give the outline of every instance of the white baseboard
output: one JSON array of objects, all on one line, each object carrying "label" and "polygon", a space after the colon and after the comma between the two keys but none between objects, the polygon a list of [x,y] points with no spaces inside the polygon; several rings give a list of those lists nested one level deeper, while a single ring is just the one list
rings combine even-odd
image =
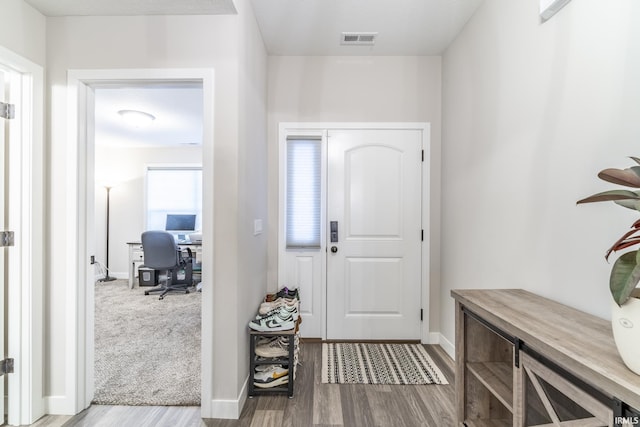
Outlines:
[{"label": "white baseboard", "polygon": [[440,342],[440,334],[436,332],[430,332],[426,337],[426,341],[422,341],[422,344],[439,344]]},{"label": "white baseboard", "polygon": [[239,397],[234,400],[212,400],[210,406],[210,414],[202,414],[202,418],[227,419],[239,419],[243,408],[246,402],[247,396],[248,377],[247,377],[240,392]]},{"label": "white baseboard", "polygon": [[455,345],[450,342],[445,336],[439,333],[438,332],[439,338],[439,343],[440,345],[447,354],[454,360],[455,360]]},{"label": "white baseboard", "polygon": [[45,414],[54,415],[75,415],[73,404],[66,396],[44,396]]}]

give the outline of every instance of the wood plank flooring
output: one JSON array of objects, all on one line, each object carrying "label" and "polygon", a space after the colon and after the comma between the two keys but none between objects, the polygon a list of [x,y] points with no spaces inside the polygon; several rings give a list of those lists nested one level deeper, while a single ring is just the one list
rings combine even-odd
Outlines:
[{"label": "wood plank flooring", "polygon": [[321,344],[315,342],[301,344],[301,361],[294,389],[294,397],[290,399],[283,395],[261,396],[248,399],[239,420],[200,419],[200,407],[146,407],[92,406],[74,417],[46,416],[32,426],[39,427],[271,427],[319,427],[340,426],[369,427],[374,426],[387,427],[438,427],[455,426],[454,398],[454,362],[439,346],[425,345],[427,350],[448,380],[449,385],[411,385],[403,386],[322,384],[320,379],[321,365]]}]

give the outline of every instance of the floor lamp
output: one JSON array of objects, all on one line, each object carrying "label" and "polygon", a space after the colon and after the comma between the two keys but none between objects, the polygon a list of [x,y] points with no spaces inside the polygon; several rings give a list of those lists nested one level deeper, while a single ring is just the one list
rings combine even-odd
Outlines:
[{"label": "floor lamp", "polygon": [[110,270],[109,269],[109,249],[110,217],[110,194],[111,186],[105,186],[107,194],[106,205],[106,272],[105,277],[98,280],[100,282],[104,282],[116,280],[116,278],[109,275]]}]

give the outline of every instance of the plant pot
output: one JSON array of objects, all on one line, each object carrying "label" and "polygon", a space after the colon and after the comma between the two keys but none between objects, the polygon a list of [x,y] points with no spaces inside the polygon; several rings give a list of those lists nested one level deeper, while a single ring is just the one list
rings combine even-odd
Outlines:
[{"label": "plant pot", "polygon": [[636,298],[631,298],[621,306],[618,306],[616,302],[612,301],[612,328],[615,342],[620,355],[628,368],[640,376],[640,299]]}]

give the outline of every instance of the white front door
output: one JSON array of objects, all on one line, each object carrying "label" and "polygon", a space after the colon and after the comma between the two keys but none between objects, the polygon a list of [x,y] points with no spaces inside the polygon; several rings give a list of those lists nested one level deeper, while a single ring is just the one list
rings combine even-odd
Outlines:
[{"label": "white front door", "polygon": [[385,339],[404,340],[421,339],[421,205],[422,135],[420,130],[377,130],[337,130],[328,132],[327,234],[327,338],[373,340]]}]

